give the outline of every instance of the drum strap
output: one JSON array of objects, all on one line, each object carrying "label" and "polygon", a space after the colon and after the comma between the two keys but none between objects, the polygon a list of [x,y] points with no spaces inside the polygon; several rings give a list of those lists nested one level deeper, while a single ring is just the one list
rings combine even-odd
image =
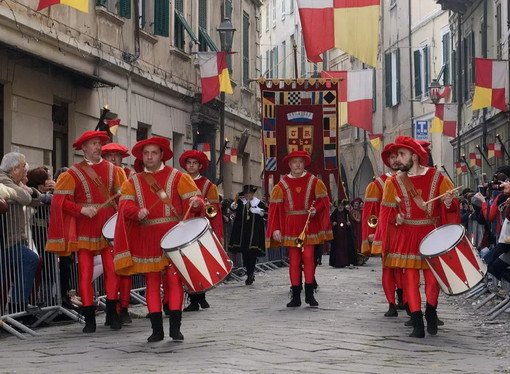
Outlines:
[{"label": "drum strap", "polygon": [[401,180],[407,193],[408,193],[415,202],[419,208],[425,211],[427,209],[424,202],[423,198],[419,195],[414,186],[411,179],[407,174],[408,173],[403,173],[398,176]]},{"label": "drum strap", "polygon": [[[88,165],[85,161],[83,161],[79,163],[80,168],[85,171],[86,174],[91,178],[93,183],[99,190],[103,196],[105,200],[106,201],[110,199],[112,195],[110,193],[107,188],[104,184],[102,178],[95,172],[93,168]],[[113,201],[112,199],[111,203],[114,207],[116,211],[117,209],[117,205],[114,199]]]},{"label": "drum strap", "polygon": [[154,177],[152,173],[144,172],[140,174],[149,186],[151,191],[155,194],[162,203],[168,205],[174,214],[178,217],[180,217],[179,215],[171,203],[171,199],[163,188],[162,188]]}]

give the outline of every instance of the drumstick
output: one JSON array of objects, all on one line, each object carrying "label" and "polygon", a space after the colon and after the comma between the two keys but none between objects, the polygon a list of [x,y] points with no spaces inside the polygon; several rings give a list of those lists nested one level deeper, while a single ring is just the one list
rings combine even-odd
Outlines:
[{"label": "drumstick", "polygon": [[107,200],[103,203],[97,207],[97,210],[104,208],[110,204],[113,200],[122,195],[121,194],[120,192],[112,196]]},{"label": "drumstick", "polygon": [[192,204],[189,204],[189,206],[183,218],[183,220],[184,222],[187,218],[191,210],[192,206]]},{"label": "drumstick", "polygon": [[453,192],[462,188],[464,186],[459,186],[440,195],[424,203],[426,205],[445,196],[449,193]]}]

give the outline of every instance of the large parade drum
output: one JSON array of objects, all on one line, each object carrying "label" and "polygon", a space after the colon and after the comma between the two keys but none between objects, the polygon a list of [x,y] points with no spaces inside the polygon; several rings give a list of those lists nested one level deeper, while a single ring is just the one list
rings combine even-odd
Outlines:
[{"label": "large parade drum", "polygon": [[443,292],[449,295],[457,295],[470,290],[482,281],[487,271],[487,266],[483,261],[476,250],[467,239],[464,226],[457,224],[449,224],[440,227],[429,233],[422,241],[420,245],[420,253],[425,259],[438,282]]},{"label": "large parade drum", "polygon": [[232,262],[223,248],[219,240],[211,229],[208,219],[204,218],[194,218],[182,222],[175,226],[166,233],[161,240],[161,247],[176,269],[180,276],[188,293],[202,293],[216,286],[226,278],[232,269]]},{"label": "large parade drum", "polygon": [[115,213],[114,215],[109,218],[103,226],[102,230],[102,234],[104,238],[108,241],[110,245],[113,245],[114,235],[116,223],[117,221],[118,213]]}]

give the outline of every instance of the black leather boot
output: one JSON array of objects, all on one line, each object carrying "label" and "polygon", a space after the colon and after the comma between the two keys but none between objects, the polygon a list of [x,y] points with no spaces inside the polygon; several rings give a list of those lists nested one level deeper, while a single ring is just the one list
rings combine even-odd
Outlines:
[{"label": "black leather boot", "polygon": [[198,295],[199,297],[198,302],[200,306],[202,309],[206,309],[210,307],[209,303],[206,300],[206,294],[205,292]]},{"label": "black leather boot", "polygon": [[438,331],[438,327],[437,322],[438,318],[437,317],[436,307],[433,306],[427,303],[426,306],[425,314],[425,318],[427,322],[427,332],[431,335],[436,335]]},{"label": "black leather boot", "polygon": [[96,323],[95,312],[96,308],[93,304],[92,306],[88,306],[82,307],[82,309],[81,313],[84,317],[85,319],[85,326],[82,331],[84,333],[94,333],[96,330]]},{"label": "black leather boot", "polygon": [[182,315],[182,312],[179,310],[171,310],[170,313],[170,325],[169,334],[172,339],[177,341],[181,341],[184,340],[184,337],[180,331]]},{"label": "black leather boot", "polygon": [[152,330],[152,335],[146,340],[149,342],[155,342],[160,341],[164,339],[163,320],[162,316],[162,312],[158,312],[154,313],[149,313],[148,316],[150,318]]},{"label": "black leather boot", "polygon": [[403,302],[403,289],[401,288],[397,288],[396,291],[397,299],[397,303],[396,308],[399,310],[404,310],[405,308],[405,306]]},{"label": "black leather boot", "polygon": [[314,289],[315,291],[314,284],[312,283],[305,283],[305,302],[311,306],[313,307],[317,307],[319,304],[317,301],[314,296]]},{"label": "black leather boot", "polygon": [[398,315],[398,313],[396,307],[394,303],[389,303],[389,307],[388,311],[383,315],[386,317],[397,317]]},{"label": "black leather boot", "polygon": [[183,309],[184,312],[197,311],[199,310],[199,301],[200,295],[198,294],[191,294],[189,295],[190,303],[187,307]]},{"label": "black leather boot", "polygon": [[416,312],[412,312],[411,314],[411,318],[413,322],[414,326],[413,330],[409,336],[409,337],[424,338],[425,336],[425,331],[423,319],[423,314],[420,310]]},{"label": "black leather boot", "polygon": [[118,300],[114,300],[106,299],[106,320],[110,321],[109,322],[109,325],[112,330],[119,330],[122,328],[122,324],[120,320],[119,313],[118,315],[117,308]]},{"label": "black leather boot", "polygon": [[120,320],[122,325],[129,324],[133,323],[132,322],[131,316],[129,314],[128,308],[121,308],[119,316]]},{"label": "black leather boot", "polygon": [[297,307],[301,306],[301,301],[300,296],[302,288],[301,286],[292,286],[291,289],[292,293],[292,297],[291,301],[287,304],[287,307]]}]

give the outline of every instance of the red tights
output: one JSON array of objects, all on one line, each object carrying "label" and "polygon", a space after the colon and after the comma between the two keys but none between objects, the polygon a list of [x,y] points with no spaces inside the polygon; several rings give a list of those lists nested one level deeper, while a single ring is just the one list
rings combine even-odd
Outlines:
[{"label": "red tights", "polygon": [[122,308],[128,308],[130,300],[130,294],[132,287],[132,276],[120,276],[120,303]]},{"label": "red tights", "polygon": [[[161,285],[161,278],[163,279],[163,285],[164,295],[163,302],[167,303],[170,310],[182,310],[184,291],[182,282],[172,265],[166,267],[166,271],[162,278],[160,273],[158,272],[145,274],[146,284],[146,300],[149,313],[161,312],[162,308],[160,287]],[[149,281],[152,284],[149,286]]]},{"label": "red tights", "polygon": [[[94,254],[92,251],[81,249],[78,253],[79,288],[79,292],[82,300],[83,306],[89,306],[93,305],[93,292],[92,281],[94,262]],[[119,285],[119,278],[114,269],[113,255],[110,246],[101,251],[105,287],[107,299],[114,300],[118,299]]]},{"label": "red tights", "polygon": [[303,267],[305,282],[306,283],[310,284],[314,282],[315,267],[314,252],[314,245],[305,245],[303,249],[295,247],[288,247],[289,263],[289,274],[292,286],[301,286],[301,279],[302,263]]},{"label": "red tights", "polygon": [[[420,279],[420,274],[418,269],[405,269],[403,276],[404,284],[404,292],[411,312],[421,311]],[[425,294],[427,303],[435,307],[437,306],[439,294],[439,286],[431,270],[427,269],[423,270],[423,274],[425,282]]]},{"label": "red tights", "polygon": [[403,273],[402,269],[398,268],[389,268],[383,266],[382,277],[382,284],[385,295],[388,302],[395,304],[395,288],[402,288],[402,281]]}]

